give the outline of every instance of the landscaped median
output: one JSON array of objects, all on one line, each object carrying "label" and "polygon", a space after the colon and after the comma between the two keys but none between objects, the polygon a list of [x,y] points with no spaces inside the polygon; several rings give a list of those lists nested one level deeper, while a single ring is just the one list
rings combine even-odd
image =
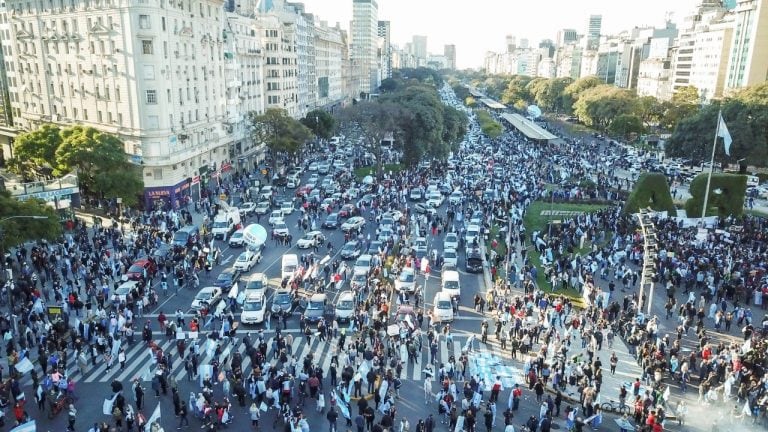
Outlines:
[{"label": "landscaped median", "polygon": [[[526,231],[527,253],[531,263],[538,269],[536,282],[538,287],[543,290],[552,289],[550,282],[546,276],[539,252],[530,243],[530,235],[535,231],[539,231],[546,236],[549,223],[558,223],[578,215],[599,211],[609,206],[605,204],[596,204],[561,202],[535,201],[527,209],[523,221]],[[555,293],[564,295],[572,299],[574,305],[580,307],[584,306],[583,298],[577,289],[556,289]],[[582,248],[576,249],[575,254],[585,255],[591,248],[585,243]]]},{"label": "landscaped median", "polygon": [[[357,179],[360,180],[364,179],[367,176],[375,176],[376,170],[376,166],[368,166],[354,169],[354,174]],[[390,173],[395,174],[401,171],[406,168],[401,164],[384,164],[382,167],[382,171],[385,175]]]}]

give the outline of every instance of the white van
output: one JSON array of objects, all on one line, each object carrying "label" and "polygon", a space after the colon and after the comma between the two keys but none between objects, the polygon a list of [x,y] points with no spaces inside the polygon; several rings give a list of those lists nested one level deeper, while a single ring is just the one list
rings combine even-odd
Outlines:
[{"label": "white van", "polygon": [[281,276],[282,280],[288,279],[292,278],[297,269],[299,264],[298,257],[296,254],[286,254],[282,256],[281,269]]},{"label": "white van", "polygon": [[240,322],[244,324],[256,324],[261,323],[265,320],[266,306],[266,301],[264,296],[259,292],[250,292],[246,297],[243,303]]},{"label": "white van", "polygon": [[460,297],[461,291],[459,275],[458,271],[452,270],[448,270],[443,272],[441,285],[442,291],[447,293],[453,298]]},{"label": "white van", "polygon": [[432,314],[432,322],[437,323],[452,322],[454,318],[452,302],[450,294],[440,290],[435,296]]},{"label": "white van", "polygon": [[336,317],[339,322],[348,322],[354,315],[355,306],[354,301],[354,292],[347,290],[340,293],[337,302],[335,306],[335,313]]}]

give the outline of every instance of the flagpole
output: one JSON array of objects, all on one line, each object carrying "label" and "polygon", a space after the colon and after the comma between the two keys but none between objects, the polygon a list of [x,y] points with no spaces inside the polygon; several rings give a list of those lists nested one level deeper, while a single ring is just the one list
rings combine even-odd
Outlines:
[{"label": "flagpole", "polygon": [[709,174],[708,174],[706,187],[702,211],[702,218],[703,220],[706,216],[707,207],[712,175],[714,166],[714,160],[717,142],[719,134],[719,130],[721,114],[721,109],[718,114],[717,121],[717,125],[714,137],[713,147],[711,157]]}]

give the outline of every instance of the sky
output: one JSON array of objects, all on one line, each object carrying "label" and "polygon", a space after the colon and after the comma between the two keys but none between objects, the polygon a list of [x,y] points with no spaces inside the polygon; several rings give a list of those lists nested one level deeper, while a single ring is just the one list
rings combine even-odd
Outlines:
[{"label": "sky", "polygon": [[[444,44],[456,44],[457,68],[482,67],[485,51],[504,51],[506,34],[528,39],[532,45],[543,39],[555,40],[557,31],[563,28],[571,28],[583,35],[587,27],[588,17],[592,14],[602,14],[602,34],[613,34],[639,26],[651,25],[662,26],[667,11],[672,13],[672,20],[679,23],[702,0],[642,0],[637,2],[628,0],[531,0],[378,0],[379,20],[389,20],[391,24],[391,42],[401,47],[415,35],[427,35],[428,52],[442,54]],[[332,26],[338,21],[343,29],[348,29],[352,14],[352,0],[296,0],[304,3],[308,12]]]}]

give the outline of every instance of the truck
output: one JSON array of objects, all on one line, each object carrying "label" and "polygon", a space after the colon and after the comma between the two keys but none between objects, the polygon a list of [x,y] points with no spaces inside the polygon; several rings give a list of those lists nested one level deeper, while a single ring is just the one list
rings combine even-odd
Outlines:
[{"label": "truck", "polygon": [[241,218],[239,210],[235,207],[222,207],[214,218],[211,231],[215,239],[220,239],[226,241],[230,235],[240,228],[241,222]]}]

